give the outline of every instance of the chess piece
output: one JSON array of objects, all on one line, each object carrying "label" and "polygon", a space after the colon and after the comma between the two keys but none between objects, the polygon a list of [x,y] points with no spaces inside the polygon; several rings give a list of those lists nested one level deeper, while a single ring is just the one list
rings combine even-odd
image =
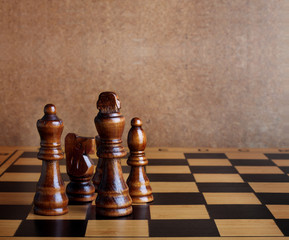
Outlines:
[{"label": "chess piece", "polygon": [[144,203],[153,201],[152,189],[148,178],[145,172],[145,167],[148,163],[144,150],[145,150],[147,140],[146,135],[142,127],[142,123],[141,119],[137,118],[133,118],[131,121],[131,128],[128,134],[128,138],[127,140],[128,146],[130,150],[130,154],[128,158],[127,163],[131,168],[130,174],[127,180],[127,184],[129,188],[129,192],[132,199],[133,203]]},{"label": "chess piece", "polygon": [[36,193],[34,197],[34,213],[41,215],[61,215],[68,212],[68,199],[65,190],[64,182],[61,177],[59,165],[59,160],[63,160],[64,156],[61,147],[60,140],[64,125],[61,119],[56,116],[56,110],[55,106],[51,104],[47,104],[44,109],[44,115],[41,119],[37,121],[37,126],[41,140],[40,144],[41,146],[37,156],[42,162],[42,166],[41,175],[36,188]]},{"label": "chess piece", "polygon": [[94,138],[80,137],[73,133],[68,133],[65,140],[66,165],[67,173],[71,181],[67,186],[66,191],[68,197],[71,202],[90,202],[96,199],[95,189],[91,181],[93,174],[94,170],[94,166],[93,162],[88,155],[95,153],[95,142]]},{"label": "chess piece", "polygon": [[99,135],[100,142],[97,149],[97,154],[100,159],[102,159],[102,178],[97,190],[98,194],[95,202],[97,214],[110,217],[116,217],[128,215],[132,213],[132,201],[130,196],[128,187],[123,177],[120,159],[126,155],[126,153],[122,145],[122,141],[121,139],[124,128],[125,120],[119,111],[120,107],[120,102],[117,95],[112,92],[102,92],[99,96],[97,103],[97,108],[99,109],[99,113],[95,118],[94,122]]},{"label": "chess piece", "polygon": [[[95,191],[96,193],[101,180],[102,174],[103,160],[100,158],[99,158],[97,163],[97,167],[96,168],[95,173],[92,180],[93,182],[94,188],[95,186]],[[99,135],[95,137],[96,146],[98,146],[100,143]]]}]

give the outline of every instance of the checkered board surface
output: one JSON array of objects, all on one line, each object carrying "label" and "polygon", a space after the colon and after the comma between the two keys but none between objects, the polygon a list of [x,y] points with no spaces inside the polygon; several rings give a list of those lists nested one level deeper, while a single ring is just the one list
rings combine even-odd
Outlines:
[{"label": "checkered board surface", "polygon": [[[69,213],[62,216],[41,216],[33,214],[32,205],[36,184],[40,175],[42,162],[36,158],[37,148],[0,149],[0,239],[47,239],[55,237],[66,239],[73,237],[77,239],[144,239],[148,238],[163,239],[169,237],[177,239],[289,239],[289,164],[289,151],[277,149],[183,149],[149,149],[145,152],[149,160],[146,171],[151,183],[155,201],[149,204],[133,205],[133,214],[126,217],[108,219],[96,215],[94,203],[82,205],[69,205]],[[65,161],[61,160],[60,165],[63,179],[67,185],[69,179],[66,173]],[[126,159],[121,160],[124,176],[128,176],[129,168],[126,164]]]}]

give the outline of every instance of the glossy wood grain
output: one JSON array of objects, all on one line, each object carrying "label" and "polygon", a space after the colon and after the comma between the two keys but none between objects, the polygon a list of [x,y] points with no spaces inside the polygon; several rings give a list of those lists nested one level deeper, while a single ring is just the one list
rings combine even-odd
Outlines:
[{"label": "glossy wood grain", "polygon": [[283,235],[279,228],[277,227],[272,219],[216,219],[215,221],[221,236],[283,236]]},{"label": "glossy wood grain", "polygon": [[60,139],[64,126],[62,120],[57,117],[56,112],[56,107],[52,104],[47,104],[44,108],[44,114],[43,118],[37,121],[37,127],[41,138],[40,147],[37,157],[42,161],[42,166],[41,175],[37,185],[36,192],[34,198],[34,213],[42,215],[61,215],[68,212],[68,198],[65,192],[65,187],[60,172],[59,163],[64,157],[61,147]]},{"label": "glossy wood grain", "polygon": [[127,163],[131,168],[129,176],[127,180],[127,184],[129,188],[129,192],[132,199],[133,203],[142,203],[149,202],[153,201],[152,189],[148,178],[145,171],[145,166],[149,163],[146,157],[144,151],[146,146],[147,140],[146,135],[142,127],[142,123],[141,119],[137,118],[133,118],[131,121],[131,128],[128,134],[127,140],[129,149],[130,149],[130,153],[128,158]]},{"label": "glossy wood grain", "polygon": [[122,145],[122,140],[121,140],[124,128],[125,121],[124,117],[120,114],[120,102],[117,95],[112,92],[104,92],[99,95],[97,103],[98,113],[94,120],[96,128],[98,132],[100,141],[97,150],[97,156],[103,160],[101,181],[97,189],[98,194],[95,202],[97,214],[104,215],[102,216],[116,217],[128,215],[132,213],[132,201],[130,196],[128,187],[123,177],[120,159],[126,155],[126,153]]},{"label": "glossy wood grain", "polygon": [[130,220],[120,220],[122,221],[116,220],[90,220],[88,223],[86,233],[86,237],[95,237],[99,236],[112,237],[147,237],[149,236],[148,227],[148,221],[146,220],[136,220],[138,221]]},{"label": "glossy wood grain", "polygon": [[150,208],[151,219],[209,219],[210,217],[204,205],[151,205]]},{"label": "glossy wood grain", "polygon": [[91,181],[94,171],[94,165],[88,154],[91,154],[95,152],[95,142],[94,138],[80,137],[73,133],[69,133],[65,138],[66,167],[69,177],[71,181],[66,188],[66,192],[68,196],[70,201],[75,202],[90,202],[96,199],[95,188]]},{"label": "glossy wood grain", "polygon": [[193,174],[196,180],[196,182],[216,182],[220,183],[225,182],[233,182],[235,183],[240,182],[244,182],[240,175],[236,174]]},{"label": "glossy wood grain", "polygon": [[254,193],[203,193],[204,196],[206,200],[207,204],[261,204],[261,203],[255,195]]}]

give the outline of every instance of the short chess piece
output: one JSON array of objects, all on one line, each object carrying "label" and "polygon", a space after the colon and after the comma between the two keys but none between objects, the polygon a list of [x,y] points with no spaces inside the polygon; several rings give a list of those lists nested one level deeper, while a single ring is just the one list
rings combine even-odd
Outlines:
[{"label": "short chess piece", "polygon": [[133,203],[144,203],[153,201],[153,197],[152,190],[150,183],[145,171],[145,167],[148,163],[144,150],[145,150],[147,140],[146,135],[142,127],[142,123],[141,119],[137,118],[133,118],[131,121],[131,128],[129,132],[127,141],[130,152],[127,162],[128,165],[131,166],[131,170],[129,176],[127,180],[127,184],[129,188],[129,192],[132,199]]},{"label": "short chess piece", "polygon": [[67,173],[70,179],[70,183],[67,185],[66,192],[70,202],[90,202],[96,199],[95,189],[91,181],[94,171],[94,165],[92,160],[90,159],[89,154],[95,154],[95,142],[94,138],[80,137],[73,133],[68,133],[65,140],[66,165]]},{"label": "short chess piece", "polygon": [[[102,176],[103,160],[100,158],[98,158],[97,167],[96,165],[95,173],[92,180],[93,182],[93,184],[95,188],[95,192],[97,192]],[[100,139],[99,136],[96,136],[95,139],[96,147],[98,147],[100,143]]]},{"label": "short chess piece", "polygon": [[64,157],[61,147],[61,136],[64,126],[62,120],[57,117],[55,105],[47,104],[44,109],[44,115],[41,119],[37,121],[37,126],[41,140],[40,144],[41,146],[37,156],[42,162],[42,166],[41,175],[36,188],[36,193],[34,197],[34,213],[41,215],[61,215],[68,212],[68,198],[65,192],[65,187],[60,172],[59,163]]},{"label": "short chess piece", "polygon": [[124,157],[126,153],[123,147],[121,138],[123,133],[125,121],[124,117],[120,113],[120,102],[117,95],[112,92],[104,92],[99,95],[97,106],[99,112],[95,118],[95,125],[99,135],[99,144],[97,148],[97,155],[102,161],[102,174],[101,181],[96,192],[98,193],[95,203],[96,207],[96,214],[109,217],[119,217],[128,215],[132,213],[132,201],[130,196],[128,187],[123,177],[120,159]]}]

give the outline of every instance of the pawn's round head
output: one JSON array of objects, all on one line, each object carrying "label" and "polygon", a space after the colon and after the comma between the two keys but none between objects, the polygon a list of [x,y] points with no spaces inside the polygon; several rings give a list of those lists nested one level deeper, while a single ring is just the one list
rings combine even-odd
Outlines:
[{"label": "pawn's round head", "polygon": [[47,104],[44,108],[44,113],[50,115],[55,115],[56,113],[56,107],[52,104]]},{"label": "pawn's round head", "polygon": [[136,127],[141,127],[142,125],[142,120],[139,118],[136,117],[132,119],[131,122],[131,126]]}]

